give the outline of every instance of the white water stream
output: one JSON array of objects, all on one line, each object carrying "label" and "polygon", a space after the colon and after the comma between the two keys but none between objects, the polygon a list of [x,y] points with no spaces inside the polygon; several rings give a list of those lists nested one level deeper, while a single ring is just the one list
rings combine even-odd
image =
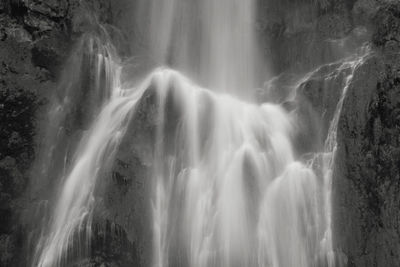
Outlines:
[{"label": "white water stream", "polygon": [[[84,250],[90,246],[91,221],[95,202],[94,190],[101,174],[109,170],[120,142],[143,93],[151,84],[155,85],[158,102],[158,121],[152,172],[152,190],[147,200],[152,206],[152,264],[156,267],[176,266],[209,267],[242,267],[246,266],[291,267],[334,266],[330,221],[330,195],[331,173],[337,123],[341,106],[338,106],[326,146],[327,158],[324,179],[319,182],[310,165],[297,161],[292,142],[295,123],[288,112],[278,105],[268,103],[260,105],[247,102],[256,83],[260,65],[256,39],[253,29],[255,2],[248,0],[205,0],[201,1],[171,0],[142,0],[140,12],[150,18],[149,34],[150,52],[156,65],[170,65],[178,71],[160,67],[154,71],[136,88],[121,90],[119,71],[111,71],[114,83],[98,115],[82,138],[73,156],[71,167],[63,176],[49,226],[38,241],[33,265],[44,267],[63,266],[76,236],[84,235]],[[168,102],[171,96],[179,113],[172,143],[166,143],[166,125],[171,123],[167,118]],[[108,54],[105,68],[121,68]],[[204,86],[197,86],[193,81],[198,82]]]}]

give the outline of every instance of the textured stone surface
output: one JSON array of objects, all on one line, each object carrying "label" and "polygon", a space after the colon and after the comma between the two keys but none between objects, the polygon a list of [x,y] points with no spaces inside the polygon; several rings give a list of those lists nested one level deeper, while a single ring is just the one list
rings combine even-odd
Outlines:
[{"label": "textured stone surface", "polygon": [[[396,266],[400,261],[400,222],[399,218],[400,202],[399,194],[400,188],[399,164],[400,164],[399,122],[400,102],[400,66],[384,60],[381,55],[373,55],[356,70],[349,92],[345,99],[342,114],[339,122],[337,159],[334,171],[333,184],[335,246],[340,248],[347,257],[349,266]],[[396,57],[398,62],[400,58],[397,53]]]},{"label": "textured stone surface", "polygon": [[378,8],[376,13],[374,14],[373,19],[375,30],[372,41],[377,46],[383,46],[387,43],[391,41],[400,42],[400,2],[396,1],[389,1]]},{"label": "textured stone surface", "polygon": [[[97,17],[99,22],[110,23],[112,19],[111,1],[45,0],[47,1],[35,0],[28,1],[12,0],[2,0],[0,6],[0,155],[0,266],[18,266],[18,260],[25,258],[21,253],[26,236],[21,238],[21,225],[19,221],[20,215],[25,208],[24,202],[26,187],[29,183],[30,175],[29,171],[36,153],[36,144],[40,142],[37,135],[39,129],[36,126],[45,124],[48,99],[56,88],[60,72],[74,42],[83,31],[88,31],[93,23],[92,17]],[[89,9],[93,13],[89,16],[90,12],[83,12]]]},{"label": "textured stone surface", "polygon": [[6,35],[0,45],[0,137],[0,196],[7,199],[1,201],[0,230],[2,239],[8,241],[2,244],[0,255],[4,255],[1,259],[1,266],[10,266],[11,260],[15,260],[15,254],[18,250],[13,234],[16,230],[15,221],[19,211],[17,204],[19,198],[25,189],[29,176],[27,172],[34,157],[35,120],[35,114],[40,106],[40,101],[38,97],[45,89],[49,89],[54,84],[49,78],[49,71],[33,66],[31,59],[30,41],[27,33],[16,25],[12,25],[13,29],[8,28],[7,31],[13,33]]},{"label": "textured stone surface", "polygon": [[357,31],[352,16],[352,9],[355,1],[342,0],[334,1],[327,0],[320,1],[302,0],[298,1],[294,0],[259,0],[260,5],[259,10],[260,18],[257,25],[257,29],[263,36],[264,45],[263,45],[265,57],[269,59],[271,70],[276,73],[280,73],[283,71],[291,71],[304,72],[315,68],[320,65],[335,61],[346,55],[347,52],[353,51],[368,37],[365,31]]},{"label": "textured stone surface", "polygon": [[299,121],[298,126],[298,136],[295,142],[296,147],[300,154],[311,152],[322,151],[325,139],[326,139],[330,125],[335,113],[339,101],[342,95],[346,82],[347,77],[351,74],[351,66],[343,67],[344,62],[335,63],[324,65],[314,71],[307,80],[300,84],[296,91],[296,113]]},{"label": "textured stone surface", "polygon": [[[152,84],[146,89],[139,101],[131,117],[124,137],[117,151],[111,174],[105,179],[104,189],[100,190],[99,199],[103,199],[104,205],[101,209],[107,219],[121,226],[124,230],[132,248],[132,254],[136,257],[135,266],[150,266],[152,251],[152,212],[151,199],[153,187],[152,173],[154,166],[154,154],[156,150],[156,135],[157,127],[160,127],[159,102],[156,85]],[[165,153],[164,158],[168,158],[169,148],[175,149],[176,135],[179,119],[183,114],[180,108],[180,103],[175,103],[174,87],[170,87],[166,99],[164,113],[165,117],[164,131]]]},{"label": "textured stone surface", "polygon": [[150,88],[144,94],[140,100],[135,112],[131,118],[125,135],[119,147],[113,167],[112,172],[105,187],[104,202],[104,208],[107,212],[107,217],[115,223],[119,224],[126,231],[128,240],[133,248],[132,253],[137,254],[136,266],[150,266],[151,262],[152,235],[151,232],[151,204],[149,196],[151,195],[151,175],[152,155],[154,150],[155,130],[157,123],[157,97],[154,90]]},{"label": "textured stone surface", "polygon": [[400,261],[400,196],[400,178],[399,174],[400,158],[399,128],[400,124],[400,51],[397,37],[398,33],[397,21],[400,10],[399,2],[384,4],[376,14],[375,18],[379,17],[375,30],[373,41],[376,52],[357,68],[345,99],[339,123],[337,157],[333,177],[333,216],[334,242],[336,247],[343,252],[347,259],[347,266],[397,266]]}]

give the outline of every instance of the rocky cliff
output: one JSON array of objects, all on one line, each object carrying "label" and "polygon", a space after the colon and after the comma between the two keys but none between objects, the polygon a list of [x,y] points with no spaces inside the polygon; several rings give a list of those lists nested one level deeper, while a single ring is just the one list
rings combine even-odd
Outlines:
[{"label": "rocky cliff", "polygon": [[40,1],[5,0],[0,2],[0,138],[0,266],[17,266],[24,257],[21,251],[26,241],[26,234],[23,226],[20,221],[20,215],[27,206],[27,195],[26,190],[31,178],[31,169],[35,154],[42,141],[40,136],[41,126],[47,123],[48,118],[46,113],[50,97],[54,92],[64,64],[75,42],[81,34],[91,28],[94,19],[104,24],[110,24],[114,15],[119,11],[112,8],[111,1],[82,1],[68,0]]},{"label": "rocky cliff", "polygon": [[[365,25],[371,33],[371,39],[368,43],[371,49],[366,58],[357,64],[349,84],[339,119],[337,138],[338,145],[333,175],[332,195],[333,201],[333,225],[334,246],[338,255],[339,262],[344,266],[396,266],[400,263],[399,209],[400,201],[398,196],[399,188],[399,167],[400,159],[398,137],[399,110],[400,36],[400,4],[396,1],[356,1],[352,9],[352,23]],[[299,87],[298,96],[301,100],[300,111],[311,107],[312,112],[322,124],[322,133],[326,130],[332,115],[332,107],[336,106],[338,99],[336,91],[343,86],[340,76],[334,76],[338,83],[332,87],[332,79],[324,73],[321,68]],[[322,68],[329,69],[329,64]],[[323,140],[325,133],[319,137]],[[304,107],[304,103],[311,104]]]},{"label": "rocky cliff", "polygon": [[399,190],[400,147],[399,143],[400,79],[400,3],[396,1],[381,6],[373,18],[375,25],[373,40],[374,51],[364,63],[357,68],[345,99],[339,123],[337,159],[333,179],[333,193],[335,245],[340,248],[347,258],[347,266],[397,266],[400,261],[400,230],[399,209],[400,205]]}]

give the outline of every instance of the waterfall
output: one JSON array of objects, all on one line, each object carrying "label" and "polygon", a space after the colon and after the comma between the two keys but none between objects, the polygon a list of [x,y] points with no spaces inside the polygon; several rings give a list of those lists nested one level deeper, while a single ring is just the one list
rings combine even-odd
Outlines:
[{"label": "waterfall", "polygon": [[202,85],[217,91],[227,92],[244,97],[250,97],[250,92],[257,84],[257,77],[265,74],[260,56],[255,30],[254,19],[256,2],[252,0],[204,0],[200,1],[188,0],[139,0],[138,19],[146,24],[142,26],[145,38],[149,44],[150,55],[156,65],[166,65],[183,72]]},{"label": "waterfall", "polygon": [[[177,138],[172,145],[159,142],[156,155],[155,186],[153,201],[155,244],[154,266],[267,266],[268,261],[277,266],[312,266],[312,261],[309,255],[315,254],[317,237],[304,235],[304,231],[312,231],[318,224],[316,216],[316,178],[311,169],[295,161],[290,139],[291,123],[287,113],[277,105],[265,104],[260,106],[240,101],[227,95],[217,95],[196,87],[176,72],[165,70],[157,76],[158,89],[163,90],[160,103],[165,103],[167,94],[173,94],[181,116],[178,128],[174,134]],[[172,123],[165,119],[168,105],[160,105],[161,125]],[[162,126],[157,136],[168,136]],[[286,255],[282,254],[284,250],[289,250]],[[310,248],[304,247],[308,243]]]},{"label": "waterfall", "polygon": [[[268,103],[256,104],[253,93],[260,75],[265,75],[266,64],[261,62],[254,27],[255,1],[231,0],[141,0],[138,8],[144,29],[148,31],[149,55],[156,68],[142,81],[122,80],[121,71],[123,64],[112,50],[110,37],[82,39],[89,40],[91,57],[96,59],[94,64],[90,64],[95,74],[92,96],[75,101],[72,92],[82,89],[68,83],[63,94],[55,102],[57,125],[48,130],[51,137],[47,153],[40,165],[50,164],[52,155],[59,153],[68,160],[62,168],[44,169],[42,175],[57,181],[53,189],[54,199],[49,218],[41,229],[36,246],[32,265],[42,267],[69,266],[75,257],[90,253],[92,226],[97,201],[96,188],[108,177],[123,138],[129,138],[128,125],[136,123],[135,117],[146,93],[153,94],[157,100],[155,141],[149,144],[153,150],[149,176],[142,179],[151,180],[151,190],[146,200],[151,208],[151,264],[155,267],[180,266],[207,267],[249,267],[258,266],[288,267],[335,266],[332,243],[330,195],[331,173],[336,143],[336,132],[343,98],[351,80],[349,75],[330,128],[325,148],[322,180],[315,172],[312,162],[300,161],[293,144],[296,121],[293,114],[280,105]],[[70,107],[86,104],[92,115],[88,117],[72,153],[58,148],[57,131],[66,127],[66,119],[75,108]],[[66,81],[83,79],[78,75],[66,76]],[[353,71],[357,65],[352,60],[350,64]],[[138,122],[136,127],[145,127]]]},{"label": "waterfall", "polygon": [[[78,46],[77,51],[82,53],[71,58],[69,73],[63,79],[61,91],[62,95],[61,100],[57,97],[49,113],[50,117],[54,119],[47,132],[47,136],[50,146],[45,149],[43,158],[39,166],[43,177],[52,180],[60,178],[61,188],[54,189],[57,197],[52,216],[43,226],[42,233],[36,246],[33,265],[42,266],[60,266],[67,261],[67,252],[71,250],[70,243],[79,242],[82,238],[84,244],[78,249],[87,252],[90,246],[91,220],[95,200],[93,195],[97,177],[107,170],[112,162],[112,156],[118,146],[119,141],[124,132],[126,119],[138,100],[139,93],[135,91],[129,92],[129,97],[125,97],[125,93],[121,88],[119,83],[120,67],[110,45],[96,37],[84,36]],[[70,166],[63,166],[59,171],[52,171],[48,165],[55,165],[53,157],[57,153],[68,155],[60,144],[68,138],[64,131],[68,123],[66,117],[71,116],[71,113],[76,112],[73,101],[77,101],[79,105],[87,104],[85,111],[91,124],[90,129],[84,132],[73,153]],[[75,84],[81,81],[80,73],[81,69],[76,69],[76,63],[80,63],[83,69],[87,65],[94,70],[85,74],[94,77],[93,81],[82,84],[90,88],[83,88]],[[85,56],[89,56],[89,62],[83,63]],[[85,93],[75,91],[80,89],[86,89]],[[79,113],[79,118],[83,119],[83,114]],[[81,238],[82,232],[87,237]],[[91,116],[91,112],[99,114]],[[63,165],[67,165],[63,158]],[[65,140],[59,140],[60,136]],[[43,180],[39,184],[43,186]],[[96,101],[92,105],[91,101]]]}]

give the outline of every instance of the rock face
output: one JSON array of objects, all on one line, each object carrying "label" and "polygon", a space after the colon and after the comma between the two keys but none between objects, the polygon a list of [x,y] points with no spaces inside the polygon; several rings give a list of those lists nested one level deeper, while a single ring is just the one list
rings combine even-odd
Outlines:
[{"label": "rock face", "polygon": [[337,156],[333,177],[333,205],[334,209],[333,222],[335,246],[344,253],[347,262],[346,266],[397,266],[400,261],[400,222],[399,218],[400,202],[399,194],[400,186],[400,178],[399,174],[400,158],[399,128],[400,122],[400,54],[398,33],[400,18],[400,6],[398,1],[382,6],[376,15],[377,25],[373,40],[376,52],[357,68],[345,99],[339,123]]},{"label": "rock face", "polygon": [[50,71],[36,65],[32,60],[33,48],[33,36],[23,25],[23,17],[18,15],[26,9],[8,1],[2,8],[7,9],[7,13],[0,13],[0,40],[0,102],[1,110],[0,114],[1,120],[0,133],[1,137],[0,146],[0,185],[1,203],[0,238],[2,242],[0,249],[0,266],[13,266],[15,260],[21,245],[17,235],[18,231],[17,214],[21,210],[19,198],[25,190],[29,176],[27,172],[32,162],[34,156],[35,122],[35,113],[40,108],[41,100],[40,96],[44,91],[49,90],[55,85],[52,80]]},{"label": "rock face", "polygon": [[335,114],[338,102],[341,98],[349,76],[352,71],[352,66],[345,61],[323,65],[317,69],[297,88],[295,101],[297,106],[296,113],[300,121],[298,128],[298,132],[299,136],[295,142],[299,154],[310,152],[318,152],[324,150],[324,141],[326,140],[331,122]]},{"label": "rock face", "polygon": [[163,128],[164,148],[165,154],[163,158],[168,158],[169,153],[176,148],[176,133],[179,127],[180,119],[183,113],[174,93],[175,89],[172,85],[168,88],[164,107],[161,111],[157,82],[154,82],[145,90],[129,120],[128,126],[115,157],[115,161],[109,176],[104,178],[103,190],[99,190],[99,198],[104,203],[99,212],[107,220],[121,227],[127,233],[124,237],[130,243],[130,257],[135,259],[131,265],[123,264],[117,266],[151,266],[152,262],[153,230],[152,212],[153,210],[151,197],[154,189],[152,177],[154,169],[154,155],[157,151],[157,141],[156,137],[157,131],[161,129],[161,112],[163,113],[164,119]]},{"label": "rock face", "polygon": [[19,216],[26,207],[26,197],[24,193],[30,181],[30,169],[38,147],[41,142],[39,138],[40,126],[47,122],[46,112],[49,99],[57,87],[57,82],[64,64],[75,41],[82,33],[90,30],[94,16],[100,23],[111,23],[115,9],[111,8],[112,1],[103,0],[99,1],[56,0],[42,1],[3,0],[0,4],[0,135],[0,253],[0,266],[17,266],[19,258],[23,258],[21,252],[25,241],[23,226],[19,220]]},{"label": "rock face", "polygon": [[151,178],[152,162],[156,132],[158,108],[158,99],[156,93],[151,86],[142,96],[136,109],[131,117],[127,130],[117,152],[111,174],[108,178],[105,186],[104,203],[104,210],[107,211],[105,216],[114,223],[120,225],[126,232],[127,239],[131,242],[132,251],[130,251],[136,258],[132,266],[151,266],[152,232],[151,212],[152,212],[151,202],[149,198],[151,194]]},{"label": "rock face", "polygon": [[259,0],[259,15],[258,30],[263,36],[265,57],[269,59],[271,70],[275,73],[280,73],[283,71],[308,71],[320,65],[332,62],[352,53],[364,41],[368,40],[368,33],[365,23],[361,24],[353,19],[353,6],[356,1],[350,0],[339,0],[335,1],[327,0]]},{"label": "rock face", "polygon": [[[334,246],[341,266],[397,266],[400,261],[400,224],[399,216],[400,200],[398,193],[400,189],[399,184],[400,145],[399,140],[400,80],[400,40],[399,36],[400,4],[396,1],[357,1],[352,8],[353,23],[363,23],[372,30],[371,54],[355,69],[345,97],[339,121],[337,137],[338,146],[333,174],[332,196],[333,202],[333,228]],[[317,136],[312,135],[311,139],[324,140],[327,129],[343,88],[343,78],[349,74],[349,70],[337,71],[338,64],[330,64],[322,67],[313,73],[297,90],[297,112],[303,124],[315,134],[321,131]],[[298,150],[303,152],[319,150],[312,146],[315,142],[306,142],[310,136],[303,128],[300,133],[306,133],[306,137],[299,136]]]},{"label": "rock face", "polygon": [[375,32],[372,40],[375,45],[380,46],[384,46],[394,42],[398,44],[400,41],[400,3],[394,1],[390,2],[390,1],[382,5],[373,16],[373,20],[375,24]]},{"label": "rock face", "polygon": [[[399,166],[400,160],[399,132],[400,92],[400,86],[399,65],[394,65],[377,55],[373,55],[361,66],[357,69],[348,94],[345,100],[341,117],[339,122],[337,160],[334,173],[333,184],[334,208],[334,228],[336,232],[336,243],[348,257],[348,266],[395,266],[400,260],[400,255],[398,249],[400,245],[399,216],[400,199],[398,195],[400,188]],[[400,56],[396,55],[398,61]]]}]

